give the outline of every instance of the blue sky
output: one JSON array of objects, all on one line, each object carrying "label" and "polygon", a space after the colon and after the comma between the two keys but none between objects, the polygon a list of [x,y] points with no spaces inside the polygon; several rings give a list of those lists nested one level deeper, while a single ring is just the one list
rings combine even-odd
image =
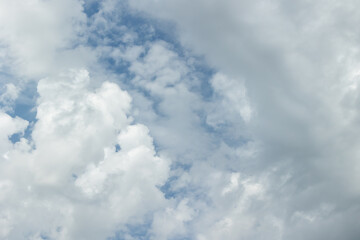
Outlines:
[{"label": "blue sky", "polygon": [[291,5],[282,1],[150,0],[106,0],[100,1],[57,0],[5,1],[0,2],[0,239],[88,239],[211,240],[224,239],[235,240],[336,239],[355,240],[360,234],[358,227],[360,190],[357,183],[359,179],[358,89],[359,69],[358,25],[360,18],[354,11],[358,6],[356,1],[348,0],[338,3],[293,1]]}]

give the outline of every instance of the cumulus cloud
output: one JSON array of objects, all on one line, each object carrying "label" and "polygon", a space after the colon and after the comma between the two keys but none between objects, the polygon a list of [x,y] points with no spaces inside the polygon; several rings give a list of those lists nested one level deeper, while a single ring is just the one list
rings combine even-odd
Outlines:
[{"label": "cumulus cloud", "polygon": [[[149,212],[156,210],[164,204],[165,199],[158,187],[168,178],[168,162],[156,155],[148,129],[144,125],[133,124],[129,114],[131,97],[114,83],[104,82],[99,89],[90,89],[88,72],[84,70],[73,70],[56,78],[40,79],[38,86],[37,121],[32,132],[32,139],[29,141],[23,138],[19,142],[11,143],[7,138],[17,132],[23,131],[27,124],[25,120],[14,118],[2,113],[1,117],[2,155],[1,171],[2,205],[6,206],[1,217],[3,238],[13,239],[32,238],[75,239],[73,238],[102,239],[112,236],[116,230],[133,218],[140,218]],[[116,150],[117,143],[120,149]]]},{"label": "cumulus cloud", "polygon": [[3,161],[8,159],[8,151],[12,148],[12,144],[10,140],[8,139],[14,134],[19,133],[23,133],[28,124],[28,122],[27,121],[17,117],[13,118],[4,112],[0,111],[1,126],[2,126],[0,134],[1,143],[0,152]]}]

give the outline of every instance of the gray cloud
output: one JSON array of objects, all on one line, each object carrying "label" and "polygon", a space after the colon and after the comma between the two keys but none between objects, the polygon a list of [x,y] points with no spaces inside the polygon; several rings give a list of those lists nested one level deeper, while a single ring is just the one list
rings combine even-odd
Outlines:
[{"label": "gray cloud", "polygon": [[[290,4],[282,1],[261,2],[241,1],[173,1],[169,2],[161,1],[154,2],[132,1],[133,6],[142,9],[156,17],[172,21],[177,24],[182,42],[197,52],[205,55],[209,62],[233,79],[244,80],[250,103],[254,109],[255,115],[246,127],[254,141],[259,142],[259,153],[249,168],[245,162],[237,168],[240,173],[261,175],[265,174],[269,183],[267,193],[269,199],[263,203],[268,206],[264,211],[277,217],[283,233],[275,239],[301,239],[305,237],[299,233],[307,232],[306,239],[335,239],[339,238],[352,239],[359,234],[356,225],[358,219],[353,213],[358,207],[359,190],[356,183],[358,179],[357,146],[359,139],[357,135],[357,107],[347,105],[348,101],[358,94],[357,85],[358,51],[356,26],[360,20],[354,10],[358,3],[351,1],[339,3],[294,1]],[[255,235],[247,235],[245,239],[257,239],[256,223],[249,230]],[[229,111],[234,111],[236,104],[228,104]],[[239,219],[242,215],[235,215],[232,219]]]}]

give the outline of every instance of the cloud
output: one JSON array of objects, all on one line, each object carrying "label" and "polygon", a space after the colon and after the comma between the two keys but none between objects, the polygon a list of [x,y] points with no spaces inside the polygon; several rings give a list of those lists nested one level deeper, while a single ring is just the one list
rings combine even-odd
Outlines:
[{"label": "cloud", "polygon": [[0,112],[0,120],[2,128],[1,127],[0,136],[0,140],[1,144],[0,151],[2,161],[7,160],[9,159],[8,155],[9,151],[12,147],[12,142],[8,139],[14,134],[19,133],[23,133],[27,126],[28,126],[28,122],[27,121],[17,117],[13,118],[7,114],[1,111]]},{"label": "cloud", "polygon": [[[8,206],[1,216],[3,238],[19,239],[24,237],[65,239],[74,238],[103,239],[111,236],[118,228],[131,220],[142,216],[161,207],[165,202],[162,192],[158,188],[167,178],[169,169],[168,162],[156,155],[148,129],[144,125],[134,124],[128,115],[131,107],[131,97],[114,83],[104,82],[100,88],[91,89],[87,70],[73,70],[56,78],[47,78],[39,81],[38,86],[37,121],[32,132],[32,140],[21,139],[19,143],[11,143],[7,138],[12,134],[24,130],[28,123],[24,120],[12,118],[4,113],[1,116],[1,125],[7,130],[1,132],[3,147],[9,149],[1,163],[1,184],[4,194],[1,198],[2,205]],[[116,152],[116,143],[121,148]]]},{"label": "cloud", "polygon": [[6,111],[10,111],[12,110],[12,106],[17,98],[18,98],[19,92],[19,90],[14,84],[10,83],[9,83],[4,86],[4,90],[5,90],[0,96],[0,102],[3,106],[3,110]]},{"label": "cloud", "polygon": [[[356,2],[349,0],[339,3],[294,1],[290,4],[282,1],[170,1],[115,1],[36,0],[24,2],[0,1],[0,64],[2,88],[0,98],[0,237],[7,239],[238,239],[357,239],[359,202],[358,126],[358,48]],[[21,104],[33,109],[37,118],[25,117]],[[29,90],[29,84],[37,85],[33,90]]]},{"label": "cloud", "polygon": [[[299,231],[310,231],[309,239],[335,239],[341,235],[351,240],[358,232],[350,222],[357,220],[345,209],[357,209],[358,189],[355,185],[358,173],[357,155],[356,146],[359,138],[350,132],[356,130],[357,108],[347,105],[357,97],[356,79],[358,52],[356,32],[352,30],[359,20],[352,10],[358,4],[353,1],[329,4],[324,2],[310,3],[296,1],[290,5],[281,1],[261,2],[241,1],[198,1],[130,1],[131,5],[157,18],[175,22],[182,43],[197,53],[204,54],[209,63],[229,79],[220,84],[219,74],[212,83],[214,89],[221,92],[224,105],[207,116],[208,124],[216,126],[230,121],[233,130],[238,135],[245,131],[245,137],[256,143],[258,155],[250,163],[239,158],[240,164],[233,160],[229,165],[244,174],[268,175],[271,185],[267,192],[268,197],[276,193],[282,193],[267,202],[283,230],[283,238],[297,238]],[[231,115],[243,104],[248,107],[242,97],[245,90],[251,111],[257,113],[250,118],[245,128],[235,122],[235,115]],[[307,223],[293,220],[302,211],[308,212],[306,216],[312,216],[312,212],[319,212],[318,218],[307,217],[314,220]],[[223,224],[235,221],[242,215],[233,215]],[[276,188],[281,178],[286,180],[281,191]],[[322,208],[325,204],[334,206],[324,214]],[[278,211],[281,206],[286,206],[286,214]],[[241,234],[234,229],[228,233],[235,235]],[[243,238],[257,239],[255,235],[248,235]],[[332,234],[327,234],[329,229],[333,229]],[[235,151],[241,151],[239,144]],[[222,111],[227,113],[221,118]],[[338,216],[342,216],[344,220],[339,220]]]},{"label": "cloud", "polygon": [[188,201],[187,199],[184,199],[176,206],[172,208],[166,208],[165,211],[158,213],[154,216],[154,220],[152,226],[153,235],[152,239],[156,239],[163,240],[169,239],[181,236],[186,236],[187,230],[186,223],[193,219],[196,214],[194,210],[187,205]]},{"label": "cloud", "polygon": [[83,40],[82,36],[86,35],[86,30],[84,26],[86,23],[86,17],[83,11],[83,7],[81,2],[76,0],[54,1],[31,0],[26,2],[20,1],[0,1],[0,30],[1,28],[0,40],[1,46],[0,51],[5,57],[2,63],[4,68],[11,69],[11,73],[28,78],[40,78],[46,76],[50,73],[57,75],[60,72],[72,67],[83,67],[94,59],[93,58],[90,50],[85,51],[81,44]]}]

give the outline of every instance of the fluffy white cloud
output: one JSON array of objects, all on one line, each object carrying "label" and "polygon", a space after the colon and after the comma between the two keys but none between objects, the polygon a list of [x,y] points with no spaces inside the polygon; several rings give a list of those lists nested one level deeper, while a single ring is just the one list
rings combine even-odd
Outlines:
[{"label": "fluffy white cloud", "polygon": [[0,135],[0,152],[2,161],[7,160],[8,160],[8,151],[12,149],[12,144],[9,138],[14,134],[19,133],[24,133],[24,131],[28,125],[27,121],[17,117],[13,118],[7,114],[1,111],[0,112],[0,122],[1,126]]},{"label": "fluffy white cloud", "polygon": [[[132,124],[129,115],[131,97],[114,83],[104,82],[100,88],[91,89],[87,70],[73,70],[56,78],[49,78],[39,81],[38,90],[37,121],[32,132],[32,141],[22,139],[16,143],[11,143],[7,138],[16,132],[23,131],[27,124],[24,120],[10,117],[3,112],[1,116],[1,149],[3,157],[1,163],[1,210],[2,237],[10,239],[32,238],[37,239],[44,237],[59,239],[104,239],[113,235],[115,231],[132,219],[139,218],[141,223],[142,216],[161,207],[165,202],[164,196],[158,188],[167,178],[169,169],[167,161],[157,156],[148,130],[144,125]],[[119,145],[120,150],[116,151],[115,144]]]},{"label": "fluffy white cloud", "polygon": [[87,34],[84,27],[86,23],[86,16],[83,12],[83,5],[81,1],[73,0],[57,1],[59,0],[46,1],[42,0],[16,1],[1,0],[0,3],[0,55],[3,56],[2,67],[7,69],[11,69],[11,73],[27,78],[35,78],[47,76],[47,74],[56,74],[69,68],[83,67],[94,59],[90,50],[81,46],[83,41],[82,37]]}]

